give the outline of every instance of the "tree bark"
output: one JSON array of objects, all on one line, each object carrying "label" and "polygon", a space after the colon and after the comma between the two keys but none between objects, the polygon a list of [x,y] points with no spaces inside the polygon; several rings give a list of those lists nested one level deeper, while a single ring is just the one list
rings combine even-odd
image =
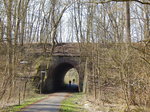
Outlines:
[{"label": "tree bark", "polygon": [[131,39],[130,28],[130,2],[126,2],[126,42],[130,44],[131,43]]}]

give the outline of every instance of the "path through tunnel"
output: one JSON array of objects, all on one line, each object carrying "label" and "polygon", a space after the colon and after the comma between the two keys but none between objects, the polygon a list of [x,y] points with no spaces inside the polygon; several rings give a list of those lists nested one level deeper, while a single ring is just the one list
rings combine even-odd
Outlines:
[{"label": "path through tunnel", "polygon": [[78,92],[79,90],[78,83],[79,85],[78,81],[79,83],[79,76],[77,72],[77,71],[72,64],[67,63],[63,63],[59,65],[54,69],[53,76],[53,87],[54,91],[58,91],[56,92],[61,91],[74,92]]}]

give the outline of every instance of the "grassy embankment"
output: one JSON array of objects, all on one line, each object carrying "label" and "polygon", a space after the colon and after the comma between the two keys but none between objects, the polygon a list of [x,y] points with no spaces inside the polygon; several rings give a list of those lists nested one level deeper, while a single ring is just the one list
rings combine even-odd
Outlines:
[{"label": "grassy embankment", "polygon": [[23,108],[27,107],[29,105],[39,101],[49,96],[47,95],[37,95],[33,97],[26,100],[19,105],[15,105],[11,106],[1,109],[0,108],[0,112],[18,112]]},{"label": "grassy embankment", "polygon": [[76,93],[74,94],[62,102],[62,106],[61,107],[60,112],[87,112],[83,107],[81,104],[81,100],[83,96],[83,94],[81,93]]}]

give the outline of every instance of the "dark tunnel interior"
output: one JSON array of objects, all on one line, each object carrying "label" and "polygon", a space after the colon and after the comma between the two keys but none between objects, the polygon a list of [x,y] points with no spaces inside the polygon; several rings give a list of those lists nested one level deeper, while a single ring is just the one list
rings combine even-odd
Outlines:
[{"label": "dark tunnel interior", "polygon": [[79,90],[79,89],[78,85],[74,85],[70,84],[72,85],[66,84],[64,82],[64,78],[66,74],[70,69],[74,68],[74,66],[68,63],[63,63],[59,65],[55,68],[55,69],[53,73],[53,87],[55,88],[53,88],[55,92],[63,92],[61,91],[66,92],[78,92]]}]

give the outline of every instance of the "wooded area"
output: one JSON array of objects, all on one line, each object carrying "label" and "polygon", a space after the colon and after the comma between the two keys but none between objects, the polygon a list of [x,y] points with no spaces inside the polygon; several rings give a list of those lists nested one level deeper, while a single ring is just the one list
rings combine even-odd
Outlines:
[{"label": "wooded area", "polygon": [[[34,44],[43,44],[43,53],[48,52],[47,43],[52,45],[50,55],[52,54],[56,45],[60,43],[71,43],[75,42],[78,43],[80,50],[80,55],[83,56],[86,61],[85,65],[84,90],[88,99],[96,104],[103,103],[126,105],[123,109],[124,112],[130,112],[134,110],[139,110],[136,112],[149,112],[150,104],[150,0],[0,0],[0,103],[1,103],[0,107],[15,101],[20,102],[20,99],[25,99],[27,95],[32,94],[35,90],[32,83],[32,79],[18,79],[18,77],[25,77],[23,76],[32,77],[37,71],[32,69],[36,68],[33,63],[34,57],[27,53],[29,49]],[[28,62],[25,62],[27,58]]]}]

